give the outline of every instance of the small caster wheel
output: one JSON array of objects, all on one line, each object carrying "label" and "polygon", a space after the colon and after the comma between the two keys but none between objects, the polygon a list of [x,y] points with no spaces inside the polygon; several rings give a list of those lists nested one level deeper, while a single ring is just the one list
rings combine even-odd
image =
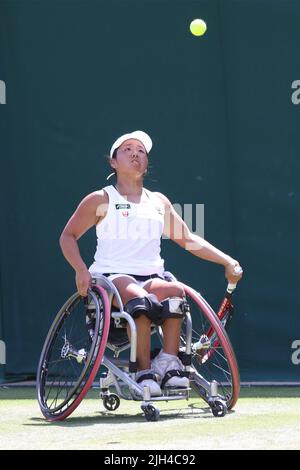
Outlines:
[{"label": "small caster wheel", "polygon": [[158,420],[160,416],[160,412],[158,408],[156,408],[152,405],[147,405],[145,406],[141,406],[142,410],[144,411],[145,417],[147,421],[158,421]]},{"label": "small caster wheel", "polygon": [[215,417],[223,417],[226,415],[227,411],[227,407],[225,403],[219,400],[215,400],[211,405],[212,412]]},{"label": "small caster wheel", "polygon": [[106,409],[110,411],[114,411],[118,408],[120,404],[120,400],[118,396],[115,394],[112,394],[104,396],[103,400],[103,404]]}]

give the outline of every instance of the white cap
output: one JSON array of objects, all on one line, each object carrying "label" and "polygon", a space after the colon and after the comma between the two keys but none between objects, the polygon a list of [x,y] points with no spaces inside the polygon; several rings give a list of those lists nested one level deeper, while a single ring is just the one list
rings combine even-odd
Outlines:
[{"label": "white cap", "polygon": [[134,132],[123,135],[116,140],[112,146],[110,152],[110,158],[112,158],[112,156],[115,150],[125,141],[129,139],[134,139],[138,140],[143,144],[145,148],[147,153],[149,153],[152,147],[152,141],[149,135],[142,131],[134,131]]}]

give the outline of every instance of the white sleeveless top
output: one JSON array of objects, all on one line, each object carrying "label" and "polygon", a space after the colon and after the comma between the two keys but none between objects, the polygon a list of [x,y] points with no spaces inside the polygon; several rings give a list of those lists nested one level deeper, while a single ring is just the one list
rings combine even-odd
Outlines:
[{"label": "white sleeveless top", "polygon": [[134,203],[129,201],[117,191],[114,186],[110,185],[103,188],[108,195],[109,201],[107,213],[103,220],[98,223],[96,227],[97,241],[97,248],[94,258],[94,262],[89,269],[92,275],[106,273],[123,273],[141,275],[157,274],[162,275],[164,271],[164,261],[160,255],[161,248],[160,244],[164,223],[164,205],[152,192],[144,188],[144,191],[149,198],[141,203]]}]

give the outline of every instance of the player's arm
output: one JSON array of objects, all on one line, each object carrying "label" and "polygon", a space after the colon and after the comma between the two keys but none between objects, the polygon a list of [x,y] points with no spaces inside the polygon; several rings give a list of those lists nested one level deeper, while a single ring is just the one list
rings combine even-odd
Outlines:
[{"label": "player's arm", "polygon": [[164,229],[163,234],[172,240],[180,246],[194,255],[205,260],[220,264],[225,267],[225,275],[229,282],[236,283],[242,276],[242,272],[238,277],[234,272],[235,266],[239,266],[239,263],[230,256],[224,253],[201,237],[196,234],[190,232],[189,228],[181,217],[176,212],[168,198],[160,193],[155,193],[163,203],[165,208]]},{"label": "player's arm", "polygon": [[90,283],[90,276],[88,269],[81,256],[77,242],[78,239],[100,220],[104,216],[106,204],[106,198],[104,190],[102,194],[96,193],[92,193],[88,195],[82,200],[64,228],[59,240],[60,246],[64,256],[69,263],[74,269],[76,273],[76,282],[78,290],[81,295],[86,295],[86,290]]}]

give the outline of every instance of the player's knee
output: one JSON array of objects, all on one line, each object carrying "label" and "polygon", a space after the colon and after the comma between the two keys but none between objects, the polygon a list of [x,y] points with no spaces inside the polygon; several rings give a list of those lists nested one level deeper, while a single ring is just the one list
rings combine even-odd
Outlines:
[{"label": "player's knee", "polygon": [[183,298],[185,296],[185,292],[184,289],[180,283],[176,281],[171,281],[168,286],[167,293],[166,297],[179,297]]},{"label": "player's knee", "polygon": [[143,297],[135,297],[129,300],[124,306],[124,310],[128,313],[135,319],[143,315],[147,316],[152,322],[157,324],[161,324],[162,320],[163,308],[162,304],[158,300],[156,294],[148,294]]}]

